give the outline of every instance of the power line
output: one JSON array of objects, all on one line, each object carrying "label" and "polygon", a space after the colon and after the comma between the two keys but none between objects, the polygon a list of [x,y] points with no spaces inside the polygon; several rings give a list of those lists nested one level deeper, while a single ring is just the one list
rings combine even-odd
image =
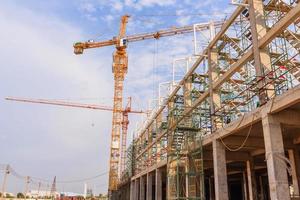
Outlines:
[{"label": "power line", "polygon": [[138,17],[158,17],[162,16],[163,17],[167,16],[171,17],[184,16],[222,16],[230,14],[231,13],[215,13],[211,14],[203,13],[166,13],[162,14],[150,14],[136,15],[132,15],[133,18]]},{"label": "power line", "polygon": [[[58,183],[74,183],[83,182],[87,181],[92,180],[105,175],[109,173],[107,172],[106,172],[90,177],[84,178],[72,180],[68,180],[56,181]],[[42,181],[47,182],[51,182],[51,180],[44,179],[36,177],[31,177],[31,178]]]},{"label": "power line", "polygon": [[[53,181],[51,180],[37,177],[29,176],[25,176],[20,174],[9,165],[5,164],[0,164],[0,170],[6,170],[6,167],[8,167],[9,174],[19,179],[24,180],[28,177],[31,184],[37,185],[41,182],[46,183],[50,183]],[[55,181],[58,183],[76,183],[83,182],[95,179],[105,175],[109,173],[108,172],[104,172],[97,175],[89,177],[77,179],[71,180],[67,180]]]}]

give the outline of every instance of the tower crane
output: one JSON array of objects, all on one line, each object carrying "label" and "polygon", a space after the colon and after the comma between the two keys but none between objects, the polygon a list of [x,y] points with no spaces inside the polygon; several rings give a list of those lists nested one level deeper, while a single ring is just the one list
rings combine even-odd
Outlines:
[{"label": "tower crane", "polygon": [[[59,100],[36,99],[25,98],[11,97],[10,97],[5,97],[6,100],[22,102],[29,103],[35,103],[53,105],[71,107],[80,108],[91,109],[107,111],[114,111],[113,107],[103,106],[105,105],[89,104],[79,103],[63,101]],[[128,115],[129,113],[138,114],[145,114],[145,112],[141,110],[131,110],[131,97],[129,97],[128,100],[126,107],[122,111],[122,109],[116,111],[122,114],[121,122],[122,128],[122,135],[127,136],[128,126],[129,122]],[[127,137],[123,137],[122,143],[121,162],[121,170],[125,170],[126,154],[126,141]]]},{"label": "tower crane", "polygon": [[[110,153],[109,185],[108,192],[109,190],[109,196],[110,198],[113,191],[117,190],[117,187],[120,174],[119,169],[120,142],[121,142],[120,138],[121,136],[120,131],[122,123],[121,122],[121,116],[119,110],[123,109],[122,108],[123,82],[128,69],[128,58],[126,50],[128,42],[133,42],[150,39],[158,39],[164,37],[188,33],[195,31],[199,31],[205,30],[209,29],[211,23],[204,23],[197,26],[196,30],[195,30],[195,26],[191,25],[191,26],[178,27],[167,29],[161,30],[156,32],[139,34],[132,35],[126,36],[126,26],[128,22],[129,15],[123,15],[121,19],[119,34],[118,36],[106,41],[98,41],[78,42],[73,45],[75,54],[82,54],[85,49],[98,48],[102,47],[115,45],[116,49],[113,55],[113,63],[112,65],[114,77],[114,91],[113,114],[112,125]],[[217,27],[221,26],[224,22],[214,22],[214,26]],[[126,135],[122,135],[122,142],[126,140]],[[123,149],[124,145],[122,145],[121,153],[126,150]]]}]

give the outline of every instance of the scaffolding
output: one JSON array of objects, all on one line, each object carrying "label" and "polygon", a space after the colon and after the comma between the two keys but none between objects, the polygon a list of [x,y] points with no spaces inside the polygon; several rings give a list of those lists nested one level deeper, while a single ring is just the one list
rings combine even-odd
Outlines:
[{"label": "scaffolding", "polygon": [[196,73],[190,78],[190,82],[186,84],[181,93],[175,96],[170,104],[169,102],[168,127],[172,127],[175,122],[177,124],[175,129],[172,133],[168,135],[168,163],[167,168],[168,184],[167,188],[168,194],[168,199],[172,199],[176,200],[183,199],[191,199],[200,200],[205,199],[204,192],[204,176],[203,159],[201,139],[203,133],[201,131],[200,126],[206,124],[202,122],[205,120],[207,125],[207,118],[209,110],[205,107],[200,107],[191,114],[185,117],[183,121],[177,123],[178,119],[182,116],[186,108],[190,106],[192,102],[207,86],[207,81],[205,81],[207,77]]},{"label": "scaffolding", "polygon": [[[297,5],[298,0],[267,0],[262,3],[262,15],[260,20],[264,21],[259,30],[255,32],[250,19],[253,14],[248,6],[241,7],[239,12],[225,31],[218,35],[216,40],[204,50],[181,81],[176,82],[176,87],[162,103],[157,111],[145,126],[134,143],[136,149],[134,174],[137,175],[162,162],[166,166],[167,178],[167,198],[177,200],[194,199],[201,200],[206,198],[204,185],[206,169],[203,160],[203,138],[221,129],[225,130],[228,125],[252,111],[264,105],[271,99],[299,85],[300,81],[300,33],[299,29],[300,17],[283,29],[264,46],[260,46],[257,41],[264,36]],[[228,71],[235,67],[234,71],[228,75]],[[255,48],[260,49],[255,52]],[[258,55],[260,59],[254,57]]]}]

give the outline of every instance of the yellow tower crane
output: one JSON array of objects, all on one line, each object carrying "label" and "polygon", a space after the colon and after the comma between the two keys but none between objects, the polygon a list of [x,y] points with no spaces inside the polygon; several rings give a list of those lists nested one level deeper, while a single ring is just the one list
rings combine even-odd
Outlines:
[{"label": "yellow tower crane", "polygon": [[[117,189],[117,186],[119,178],[119,173],[120,153],[124,153],[126,149],[126,139],[127,137],[123,132],[122,137],[122,141],[125,146],[125,150],[120,151],[121,134],[122,120],[122,113],[119,111],[122,110],[123,94],[123,86],[124,78],[128,68],[128,59],[126,49],[126,40],[122,39],[125,37],[126,30],[126,26],[128,21],[129,15],[123,15],[121,21],[119,35],[115,40],[116,50],[113,55],[113,62],[112,66],[114,77],[114,90],[113,109],[112,128],[111,137],[110,154],[109,177],[109,195],[113,191]],[[79,54],[83,53],[83,49],[88,48],[93,48],[93,43],[78,43],[74,45],[74,53]],[[121,155],[121,159],[126,156]],[[102,45],[107,46],[105,42]],[[123,163],[123,161],[120,162]]]}]

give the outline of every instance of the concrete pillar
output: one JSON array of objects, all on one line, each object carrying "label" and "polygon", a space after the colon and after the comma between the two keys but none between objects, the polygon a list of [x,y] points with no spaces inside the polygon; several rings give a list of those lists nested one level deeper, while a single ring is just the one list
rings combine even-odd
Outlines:
[{"label": "concrete pillar", "polygon": [[268,176],[269,184],[270,196],[271,200],[290,200],[289,187],[288,183],[287,170],[285,161],[283,161],[282,157],[285,157],[284,150],[282,134],[280,124],[272,115],[268,114],[264,111],[263,112],[262,119],[265,148],[267,165]]},{"label": "concrete pillar", "polygon": [[142,176],[140,178],[140,200],[145,200],[145,178],[146,177]]},{"label": "concrete pillar", "polygon": [[208,75],[209,73],[209,85],[210,99],[209,97],[211,111],[212,117],[212,122],[213,130],[215,130],[221,126],[221,122],[219,118],[218,120],[215,115],[215,110],[216,110],[221,107],[221,99],[219,93],[218,95],[218,91],[214,91],[212,87],[214,85],[213,84],[218,77],[218,54],[216,49],[209,49],[208,56],[208,60],[209,70]]},{"label": "concrete pillar", "polygon": [[[296,168],[297,177],[298,183],[299,188],[300,186],[300,156],[299,152],[300,148],[296,148],[295,150],[294,148],[294,156]],[[300,191],[300,188],[299,189]]]},{"label": "concrete pillar", "polygon": [[147,174],[147,193],[146,200],[152,200],[152,192],[153,178],[152,174],[148,173]]},{"label": "concrete pillar", "polygon": [[154,199],[158,200],[162,200],[162,176],[161,171],[160,169],[156,169],[155,182],[155,187],[156,193],[155,191],[156,198]]},{"label": "concrete pillar", "polygon": [[227,174],[226,163],[226,159],[225,148],[221,142],[217,140],[213,140],[213,158],[214,174],[215,194],[215,199],[218,200],[228,200],[229,198],[228,193]]},{"label": "concrete pillar", "polygon": [[134,200],[139,200],[139,179],[137,179],[139,178],[135,179],[135,191]]},{"label": "concrete pillar", "polygon": [[189,160],[187,156],[185,166],[185,191],[187,199],[189,196],[190,198],[189,191]]},{"label": "concrete pillar", "polygon": [[297,174],[296,168],[297,170],[295,159],[294,150],[290,149],[289,148],[288,153],[291,167],[292,177],[293,188],[294,190],[293,195],[295,196],[299,196],[299,186]]},{"label": "concrete pillar", "polygon": [[[196,181],[197,183],[196,175],[193,174],[198,172],[196,171],[200,169],[196,169],[196,167],[197,159],[186,157],[185,164],[185,188],[186,198],[191,199],[196,198],[197,196],[197,188]],[[202,181],[203,183],[202,177],[200,177],[199,182],[199,186],[200,192],[202,189]],[[194,161],[194,167],[193,164],[192,164]],[[193,159],[195,160],[192,160]]]},{"label": "concrete pillar", "polygon": [[250,200],[257,200],[256,184],[254,171],[252,170],[254,169],[253,162],[252,160],[249,160],[247,161],[246,162],[247,177],[248,183],[249,199]]},{"label": "concrete pillar", "polygon": [[[258,48],[258,40],[262,38],[267,32],[267,29],[265,21],[264,12],[264,5],[262,0],[249,0],[248,2],[250,6],[249,7],[249,13],[251,28],[251,38],[253,46],[254,58],[254,65],[256,73],[257,79],[258,81],[264,74],[263,69],[266,68],[264,69],[272,70],[271,65],[271,59],[266,49],[262,49]],[[274,93],[272,84],[271,84],[264,86],[264,82],[260,81],[256,84],[259,90],[259,95],[260,103],[263,104],[267,101],[266,100],[267,96],[271,97]]]},{"label": "concrete pillar", "polygon": [[134,196],[135,194],[135,181],[134,180],[130,182],[130,200],[135,200]]}]

